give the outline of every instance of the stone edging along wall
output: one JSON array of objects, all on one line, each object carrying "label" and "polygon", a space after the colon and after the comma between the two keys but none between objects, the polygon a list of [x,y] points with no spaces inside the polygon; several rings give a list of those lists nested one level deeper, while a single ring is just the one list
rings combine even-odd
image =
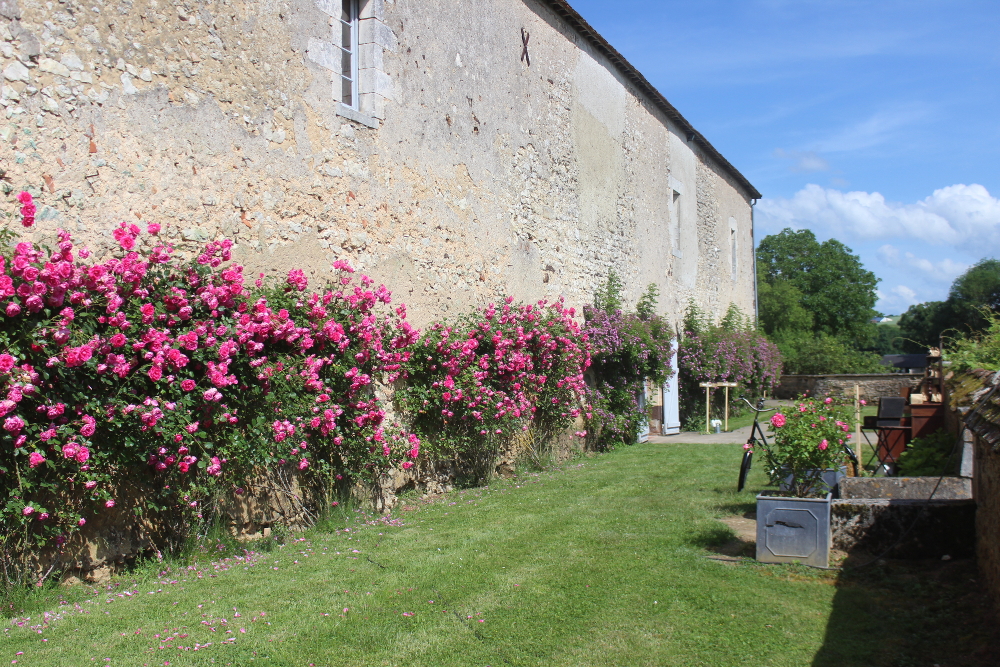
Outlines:
[{"label": "stone edging along wall", "polygon": [[916,387],[923,375],[915,374],[889,373],[887,374],[842,374],[820,375],[783,375],[779,384],[774,391],[774,397],[780,399],[792,399],[803,394],[814,396],[832,395],[853,398],[855,385],[859,385],[862,400],[872,401],[884,396],[899,396],[904,387]]},{"label": "stone edging along wall", "polygon": [[[118,505],[112,510],[95,518],[61,547],[42,552],[35,564],[40,575],[56,563],[55,571],[63,571],[64,581],[105,582],[116,571],[140,558],[153,557],[183,537],[172,533],[169,526],[145,514],[140,519],[133,511],[146,505],[141,483],[137,483],[133,493],[120,495]],[[244,494],[220,499],[217,509],[221,525],[240,540],[267,537],[278,527],[297,532],[309,527],[323,508],[322,494],[302,484],[300,472],[291,465],[285,470],[265,476],[248,485]],[[460,480],[475,474],[454,460],[427,461],[409,470],[393,469],[382,479],[380,505],[376,510],[387,511],[401,503],[400,494],[412,492],[425,496],[450,492]],[[488,467],[493,475],[510,476],[522,460],[538,457],[548,460],[563,461],[582,451],[588,451],[588,445],[572,436],[573,429],[579,430],[582,424],[578,423],[542,443],[535,443],[531,433],[519,434],[509,441],[499,444]],[[368,487],[357,483],[350,492],[364,505],[373,503]]]}]

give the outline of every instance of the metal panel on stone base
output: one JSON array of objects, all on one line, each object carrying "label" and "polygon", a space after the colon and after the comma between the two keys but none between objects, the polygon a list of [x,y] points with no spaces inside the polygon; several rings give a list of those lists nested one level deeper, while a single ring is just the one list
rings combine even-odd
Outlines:
[{"label": "metal panel on stone base", "polygon": [[827,494],[826,498],[792,498],[757,495],[757,534],[756,555],[757,561],[769,563],[797,563],[824,568],[828,567],[830,543],[830,505],[832,494]]}]

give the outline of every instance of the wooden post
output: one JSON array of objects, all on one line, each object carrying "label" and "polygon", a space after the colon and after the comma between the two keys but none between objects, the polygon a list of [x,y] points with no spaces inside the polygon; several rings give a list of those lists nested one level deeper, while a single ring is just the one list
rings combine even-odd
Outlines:
[{"label": "wooden post", "polygon": [[706,433],[711,433],[710,424],[710,412],[711,388],[706,386]]},{"label": "wooden post", "polygon": [[729,408],[728,404],[729,400],[729,388],[728,383],[725,387],[725,408],[724,431],[728,433],[728,420]]},{"label": "wooden post", "polygon": [[699,386],[705,388],[706,392],[706,433],[711,433],[710,424],[710,412],[711,390],[718,385],[715,383],[699,383]]},{"label": "wooden post", "polygon": [[855,473],[856,476],[861,476],[862,468],[862,460],[861,435],[861,422],[860,384],[855,384],[855,444],[854,448],[858,462]]}]

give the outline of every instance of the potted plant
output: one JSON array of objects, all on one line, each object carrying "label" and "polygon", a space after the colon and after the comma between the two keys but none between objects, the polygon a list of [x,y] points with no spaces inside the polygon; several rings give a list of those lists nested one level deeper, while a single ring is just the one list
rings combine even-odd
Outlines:
[{"label": "potted plant", "polygon": [[823,399],[802,398],[784,413],[777,413],[769,420],[774,442],[763,451],[771,483],[780,487],[778,493],[757,495],[757,559],[764,562],[800,562],[821,567],[828,567],[831,492],[842,475],[841,467],[845,462],[844,444],[850,439],[850,408],[841,400],[828,397]]}]

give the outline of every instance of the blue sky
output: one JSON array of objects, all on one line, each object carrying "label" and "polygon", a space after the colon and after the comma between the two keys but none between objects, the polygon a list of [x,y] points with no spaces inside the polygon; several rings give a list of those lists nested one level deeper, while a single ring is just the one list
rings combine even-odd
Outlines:
[{"label": "blue sky", "polygon": [[570,0],[572,5],[765,195],[756,210],[757,239],[786,227],[812,229],[821,240],[833,237],[848,245],[880,279],[878,310],[896,315],[914,303],[945,298],[952,280],[981,258],[1000,257],[1000,1],[864,0],[748,0],[744,2],[652,0]]}]

